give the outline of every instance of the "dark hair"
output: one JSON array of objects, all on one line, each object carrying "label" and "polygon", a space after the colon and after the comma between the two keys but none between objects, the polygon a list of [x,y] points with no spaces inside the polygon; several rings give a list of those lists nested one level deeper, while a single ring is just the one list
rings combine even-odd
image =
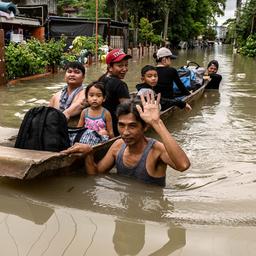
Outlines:
[{"label": "dark hair", "polygon": [[118,105],[116,112],[117,120],[121,115],[125,115],[130,114],[130,113],[134,115],[136,120],[141,123],[143,127],[146,127],[147,124],[146,123],[140,116],[140,115],[136,107],[136,105],[140,105],[143,110],[143,108],[141,102],[141,101],[135,98],[135,99],[125,101],[125,102]]},{"label": "dark hair", "polygon": [[163,58],[170,58],[170,56],[160,57],[162,58],[157,58],[157,54],[155,51],[153,54],[153,58],[155,59],[156,63],[157,63],[161,62]]},{"label": "dark hair", "polygon": [[98,81],[93,81],[95,82],[92,82],[86,87],[85,92],[85,96],[87,99],[90,88],[94,87],[100,90],[101,90],[101,91],[103,95],[104,98],[106,96],[105,87],[104,89],[104,84],[102,82]]},{"label": "dark hair", "polygon": [[217,70],[219,68],[219,64],[217,60],[212,60],[208,63],[207,68],[208,68],[212,65],[216,66]]},{"label": "dark hair", "polygon": [[84,64],[82,64],[79,62],[68,62],[65,67],[65,71],[68,71],[66,70],[70,68],[75,69],[79,69],[83,74],[84,76],[85,74],[85,69],[83,65]]},{"label": "dark hair", "polygon": [[147,72],[152,70],[157,71],[156,67],[155,67],[151,65],[148,65],[144,66],[141,70],[141,76],[144,76]]}]

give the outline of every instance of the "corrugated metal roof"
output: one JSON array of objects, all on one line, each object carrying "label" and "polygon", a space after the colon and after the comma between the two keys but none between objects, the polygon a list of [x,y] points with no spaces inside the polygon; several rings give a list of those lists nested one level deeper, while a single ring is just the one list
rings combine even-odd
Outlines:
[{"label": "corrugated metal roof", "polygon": [[15,16],[15,18],[8,19],[5,17],[0,16],[0,21],[1,23],[10,24],[25,25],[34,26],[38,27],[41,26],[40,22],[38,21],[40,20],[28,18]]}]

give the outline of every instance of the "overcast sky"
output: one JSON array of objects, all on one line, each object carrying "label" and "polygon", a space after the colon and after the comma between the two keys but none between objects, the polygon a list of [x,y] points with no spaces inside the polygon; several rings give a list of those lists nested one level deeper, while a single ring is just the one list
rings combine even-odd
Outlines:
[{"label": "overcast sky", "polygon": [[226,4],[225,15],[221,17],[217,17],[218,25],[222,25],[226,20],[230,18],[234,18],[235,17],[236,1],[237,0],[227,0]]}]

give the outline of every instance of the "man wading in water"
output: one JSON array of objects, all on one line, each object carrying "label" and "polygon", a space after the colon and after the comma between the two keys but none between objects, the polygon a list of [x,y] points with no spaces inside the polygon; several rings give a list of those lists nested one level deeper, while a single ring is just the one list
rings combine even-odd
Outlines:
[{"label": "man wading in water", "polygon": [[[95,174],[109,172],[116,164],[117,173],[121,175],[128,176],[144,182],[161,186],[165,186],[166,173],[167,165],[178,171],[184,171],[188,169],[190,165],[189,159],[181,148],[169,132],[160,118],[159,104],[160,100],[160,93],[155,101],[153,94],[147,94],[146,98],[141,95],[141,105],[137,102],[132,101],[123,103],[118,106],[117,110],[118,128],[121,138],[114,142],[102,160],[96,164],[93,157],[92,149],[89,145],[78,143],[63,152],[66,153],[73,153],[80,152],[86,154],[85,159],[86,170],[88,174]],[[144,133],[148,125],[152,127],[160,137],[163,143],[153,139],[145,137]]]}]

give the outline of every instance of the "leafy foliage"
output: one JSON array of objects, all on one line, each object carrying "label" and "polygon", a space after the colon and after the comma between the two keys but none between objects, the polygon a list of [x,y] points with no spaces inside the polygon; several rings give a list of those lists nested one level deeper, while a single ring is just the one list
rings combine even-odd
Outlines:
[{"label": "leafy foliage", "polygon": [[[136,34],[139,30],[139,35],[133,38],[139,38],[140,42],[146,43],[151,41],[152,42],[161,35],[165,36],[166,30],[167,28],[167,36],[172,43],[175,44],[181,40],[186,40],[193,39],[202,34],[206,30],[208,26],[216,23],[215,19],[216,15],[223,15],[223,11],[225,7],[226,0],[149,0],[145,1],[141,0],[113,0],[107,1],[99,0],[99,17],[108,17],[115,18],[120,21],[124,21],[128,20],[131,24],[132,29]],[[89,18],[95,17],[95,0],[82,1],[78,0],[58,0],[58,6],[63,5],[76,7],[81,10],[79,15],[83,15]],[[148,20],[148,22],[144,22],[145,28],[141,22],[141,18]]]},{"label": "leafy foliage", "polygon": [[[62,14],[64,10],[65,7],[72,7],[77,9],[78,11],[78,16],[82,16],[87,18],[90,19],[95,19],[96,13],[96,7],[95,0],[89,0],[85,1],[77,0],[57,0],[57,4],[59,12]],[[106,0],[98,0],[98,16],[101,17],[106,17],[108,16],[105,10],[106,6]]]},{"label": "leafy foliage", "polygon": [[139,33],[140,31],[139,37],[139,41],[147,43],[152,41],[154,37],[154,32],[152,23],[150,23],[148,19],[144,18],[141,18],[140,21],[140,28]]},{"label": "leafy foliage", "polygon": [[28,76],[35,74],[44,73],[47,66],[54,66],[59,64],[64,50],[65,44],[64,38],[58,41],[52,39],[48,42],[41,42],[35,39],[31,39],[26,42],[26,44],[21,44],[11,43],[6,47],[5,51],[5,55],[7,75],[8,79],[14,79],[18,77]]},{"label": "leafy foliage", "polygon": [[241,9],[241,12],[239,21],[237,24],[237,33],[239,42],[243,45],[250,34],[251,32],[252,20],[256,13],[256,2],[255,0],[251,0],[247,2],[246,2],[245,6]]},{"label": "leafy foliage", "polygon": [[[89,51],[93,54],[95,54],[96,48],[96,38],[94,35],[93,37],[87,36],[77,36],[73,41],[72,43],[73,47],[73,52],[77,53],[75,54],[80,54],[81,50],[87,49]],[[102,36],[99,35],[98,38],[98,48],[99,48],[104,44],[104,40],[103,40]]]},{"label": "leafy foliage", "polygon": [[245,44],[244,46],[240,48],[240,53],[244,55],[246,55],[250,57],[255,57],[256,55],[256,35],[250,35],[247,39]]}]

